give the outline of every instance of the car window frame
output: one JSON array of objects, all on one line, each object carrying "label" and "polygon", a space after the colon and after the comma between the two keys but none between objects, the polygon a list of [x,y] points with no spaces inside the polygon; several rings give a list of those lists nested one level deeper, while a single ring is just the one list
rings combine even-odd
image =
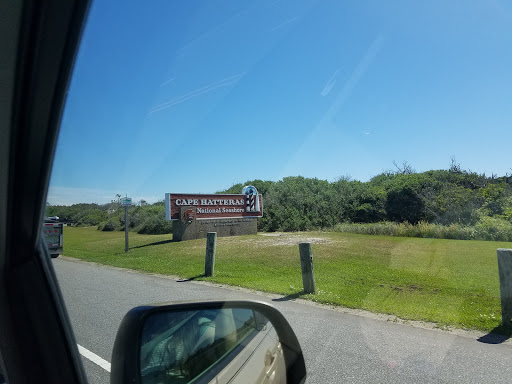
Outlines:
[{"label": "car window frame", "polygon": [[69,319],[48,252],[39,236],[51,168],[61,117],[74,60],[89,7],[88,0],[47,0],[38,2],[28,1],[2,1],[0,5],[1,42],[2,56],[0,67],[3,84],[0,90],[0,130],[2,161],[0,176],[0,284],[0,328],[4,337],[0,338],[0,357],[2,368],[8,382],[39,383],[56,382],[83,383],[87,381]]}]

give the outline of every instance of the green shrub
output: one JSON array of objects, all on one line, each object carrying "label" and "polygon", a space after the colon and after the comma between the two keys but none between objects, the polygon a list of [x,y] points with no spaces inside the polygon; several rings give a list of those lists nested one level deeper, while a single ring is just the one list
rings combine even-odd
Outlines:
[{"label": "green shrub", "polygon": [[98,230],[103,231],[113,231],[117,230],[121,228],[121,224],[118,218],[117,217],[113,217],[103,222],[98,225]]},{"label": "green shrub", "polygon": [[411,237],[433,238],[446,239],[469,240],[510,241],[512,241],[512,224],[506,220],[500,218],[490,217],[484,217],[474,226],[466,226],[459,224],[454,224],[446,225],[421,222],[415,225],[408,223],[400,223],[386,222],[359,224],[355,224],[345,223],[334,226],[334,231],[360,234]]},{"label": "green shrub", "polygon": [[512,241],[512,224],[506,220],[501,218],[495,217],[488,217],[488,216],[480,219],[475,226],[476,234],[477,238],[484,240],[501,241]]},{"label": "green shrub", "polygon": [[155,216],[150,216],[140,225],[136,229],[139,234],[167,234],[172,232],[172,222],[165,220],[162,214]]}]

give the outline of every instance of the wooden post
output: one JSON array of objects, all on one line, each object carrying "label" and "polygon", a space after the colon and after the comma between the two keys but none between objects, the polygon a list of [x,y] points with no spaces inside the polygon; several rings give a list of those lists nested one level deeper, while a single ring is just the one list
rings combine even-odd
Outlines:
[{"label": "wooden post", "polygon": [[207,235],[206,245],[205,266],[205,277],[213,276],[214,272],[215,257],[216,249],[216,244],[217,232],[208,232]]},{"label": "wooden post", "polygon": [[313,260],[311,243],[299,243],[299,247],[301,266],[302,275],[303,283],[303,289],[305,293],[309,293],[316,294],[316,285],[313,266]]},{"label": "wooden post", "polygon": [[502,323],[504,327],[512,328],[512,257],[512,249],[498,249],[497,254],[499,274],[502,317]]}]

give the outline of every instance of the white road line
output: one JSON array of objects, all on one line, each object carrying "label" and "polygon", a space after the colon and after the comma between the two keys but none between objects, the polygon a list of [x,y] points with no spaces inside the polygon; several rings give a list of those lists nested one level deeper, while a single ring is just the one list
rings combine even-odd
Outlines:
[{"label": "white road line", "polygon": [[77,343],[78,349],[80,354],[87,359],[96,364],[110,373],[111,369],[111,363],[105,360],[99,356],[80,345],[78,344]]}]

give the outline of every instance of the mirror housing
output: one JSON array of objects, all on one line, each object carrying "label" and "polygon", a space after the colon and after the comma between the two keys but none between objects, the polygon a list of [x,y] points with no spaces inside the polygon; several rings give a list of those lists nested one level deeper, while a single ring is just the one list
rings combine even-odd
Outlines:
[{"label": "mirror housing", "polygon": [[[176,303],[148,305],[133,308],[125,315],[119,327],[113,349],[111,361],[111,376],[110,380],[111,384],[132,383],[143,383],[142,377],[141,352],[143,339],[147,339],[145,332],[152,319],[171,317],[180,315],[189,314],[191,318],[196,313],[219,313],[229,311],[251,310],[258,314],[258,318],[270,323],[271,327],[263,327],[266,333],[273,329],[277,335],[277,349],[284,359],[282,375],[286,377],[286,383],[304,383],[306,378],[306,369],[302,351],[296,336],[288,322],[278,310],[269,304],[262,302],[249,300],[245,301],[209,301],[205,302],[191,301]],[[209,383],[216,380],[221,381],[221,378],[231,378],[223,369],[245,348],[260,348],[253,345],[241,345],[218,361],[213,364],[209,374],[200,375],[194,379],[194,383]],[[267,350],[264,359],[259,356],[255,357],[254,351],[250,350],[244,355],[249,355],[259,364],[271,364],[274,358]],[[279,378],[275,380],[275,373],[271,380],[282,382]],[[258,327],[257,331],[261,332],[262,328]],[[244,361],[242,365],[247,365]]]}]

